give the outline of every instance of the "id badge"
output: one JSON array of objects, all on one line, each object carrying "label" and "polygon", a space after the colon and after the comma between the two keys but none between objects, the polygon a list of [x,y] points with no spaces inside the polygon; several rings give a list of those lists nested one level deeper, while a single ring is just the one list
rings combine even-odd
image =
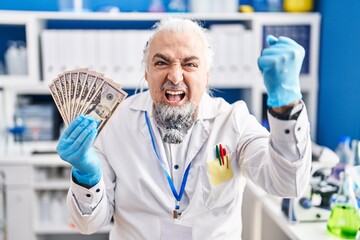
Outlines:
[{"label": "id badge", "polygon": [[178,220],[164,220],[162,221],[161,230],[161,240],[182,240],[186,239],[187,240],[191,240],[192,238],[192,226],[187,225]]}]

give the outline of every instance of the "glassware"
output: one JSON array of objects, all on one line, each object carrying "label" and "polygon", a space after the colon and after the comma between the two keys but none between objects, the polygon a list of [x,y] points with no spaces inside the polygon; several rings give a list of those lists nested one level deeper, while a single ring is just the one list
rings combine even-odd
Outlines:
[{"label": "glassware", "polygon": [[358,212],[358,208],[353,189],[354,184],[351,177],[345,172],[340,172],[340,180],[341,184],[334,203],[332,207],[331,214],[327,222],[327,230],[339,237],[348,238],[355,238],[357,231],[360,226],[360,216]]},{"label": "glassware", "polygon": [[27,52],[25,44],[25,42],[21,41],[9,41],[9,46],[5,53],[5,63],[7,70],[7,74],[12,75],[26,75],[28,71],[27,70]]},{"label": "glassware", "polygon": [[358,208],[360,208],[360,165],[359,165],[351,167],[347,171],[349,175],[350,175],[354,182],[354,190],[356,201],[357,199]]},{"label": "glassware", "polygon": [[168,8],[170,13],[171,12],[186,12],[186,5],[184,1],[185,0],[171,0],[169,3]]},{"label": "glassware", "polygon": [[165,12],[165,10],[162,0],[152,0],[150,6],[148,10],[150,12]]},{"label": "glassware", "polygon": [[345,169],[350,167],[353,166],[352,152],[350,146],[350,137],[348,136],[342,136],[339,138],[339,142],[335,150],[335,152],[339,157],[339,163],[335,166],[334,166],[332,170],[331,179],[332,183],[339,185],[339,174],[344,171],[345,171]]},{"label": "glassware", "polygon": [[87,12],[91,11],[90,4],[90,0],[59,0],[59,11],[68,12]]}]

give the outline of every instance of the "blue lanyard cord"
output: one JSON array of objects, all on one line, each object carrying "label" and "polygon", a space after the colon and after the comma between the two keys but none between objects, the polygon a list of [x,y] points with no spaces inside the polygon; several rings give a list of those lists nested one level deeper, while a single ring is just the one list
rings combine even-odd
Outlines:
[{"label": "blue lanyard cord", "polygon": [[164,165],[164,163],[161,158],[158,152],[156,144],[153,135],[149,121],[146,110],[145,113],[145,118],[148,129],[150,135],[153,148],[159,162],[166,176],[168,183],[177,202],[176,206],[176,210],[179,210],[180,207],[179,204],[181,200],[184,193],[185,188],[191,164],[191,162],[187,167],[185,172],[183,178],[179,194],[177,192],[173,182],[171,178]]}]

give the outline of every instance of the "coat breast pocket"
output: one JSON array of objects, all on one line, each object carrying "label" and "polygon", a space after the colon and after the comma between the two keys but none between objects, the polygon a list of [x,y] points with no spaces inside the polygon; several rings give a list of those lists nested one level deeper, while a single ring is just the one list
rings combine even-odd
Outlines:
[{"label": "coat breast pocket", "polygon": [[217,159],[210,161],[206,163],[202,166],[202,181],[203,197],[205,206],[210,209],[223,206],[229,202],[234,198],[237,193],[238,189],[236,178],[233,171],[233,165],[237,162],[232,162],[235,158],[234,154],[229,153],[231,154],[227,154],[223,161]]}]

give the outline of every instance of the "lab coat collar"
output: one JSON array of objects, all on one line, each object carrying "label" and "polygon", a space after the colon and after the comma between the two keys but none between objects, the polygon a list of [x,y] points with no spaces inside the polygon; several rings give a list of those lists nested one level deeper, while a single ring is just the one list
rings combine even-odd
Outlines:
[{"label": "lab coat collar", "polygon": [[[199,113],[197,117],[197,120],[204,119],[211,119],[216,117],[220,112],[218,108],[216,106],[214,100],[210,97],[208,93],[204,93],[200,102],[199,107]],[[152,117],[152,110],[153,102],[149,91],[145,91],[145,92],[138,94],[140,96],[137,96],[137,101],[133,101],[130,106],[131,109],[136,110],[143,111],[147,111],[149,117]]]}]

